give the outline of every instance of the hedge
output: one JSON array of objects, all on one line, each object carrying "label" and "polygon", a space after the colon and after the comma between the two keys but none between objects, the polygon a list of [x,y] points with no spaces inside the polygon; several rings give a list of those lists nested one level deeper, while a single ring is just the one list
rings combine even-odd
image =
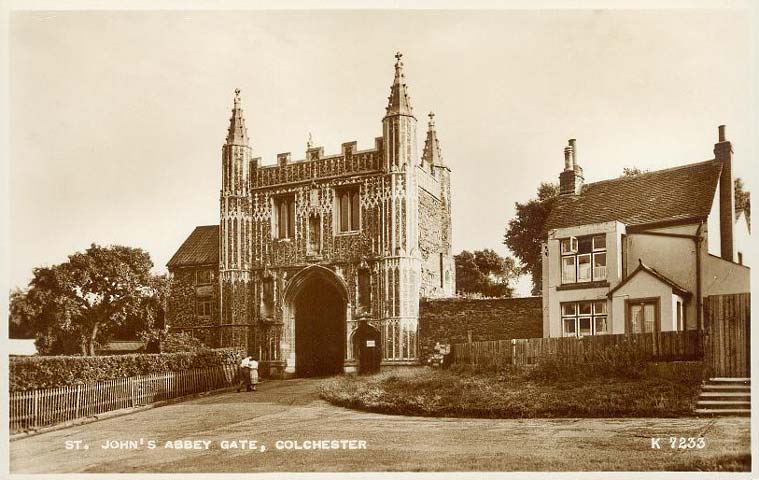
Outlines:
[{"label": "hedge", "polygon": [[9,388],[11,392],[48,388],[79,384],[87,384],[117,378],[232,364],[236,365],[242,357],[242,351],[232,348],[223,348],[193,352],[187,352],[152,354],[138,354],[103,356],[50,356],[10,357],[9,368]]}]

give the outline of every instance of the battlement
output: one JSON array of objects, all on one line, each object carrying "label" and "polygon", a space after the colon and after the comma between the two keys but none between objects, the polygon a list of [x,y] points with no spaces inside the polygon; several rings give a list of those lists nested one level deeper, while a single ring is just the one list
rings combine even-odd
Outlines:
[{"label": "battlement", "polygon": [[376,137],[374,149],[357,151],[357,141],[346,142],[341,144],[341,153],[325,156],[323,147],[309,147],[306,152],[306,159],[292,160],[291,152],[278,153],[276,157],[276,163],[269,165],[261,165],[261,157],[253,158],[250,164],[251,188],[257,188],[345,175],[378,171],[382,170],[383,137]]}]

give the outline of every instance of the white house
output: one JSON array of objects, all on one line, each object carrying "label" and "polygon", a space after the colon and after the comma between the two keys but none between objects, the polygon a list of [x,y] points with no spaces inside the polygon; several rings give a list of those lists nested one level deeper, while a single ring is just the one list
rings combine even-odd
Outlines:
[{"label": "white house", "polygon": [[714,159],[638,175],[584,184],[582,168],[577,164],[577,148],[573,139],[565,149],[565,167],[560,176],[560,196],[547,221],[548,235],[544,246],[543,269],[543,316],[545,337],[574,336],[693,329],[703,328],[702,299],[708,295],[749,292],[749,269],[745,264],[743,251],[749,244],[748,226],[744,217],[736,221],[732,172],[732,144],[725,139],[725,126],[719,126],[719,139],[714,148]]}]

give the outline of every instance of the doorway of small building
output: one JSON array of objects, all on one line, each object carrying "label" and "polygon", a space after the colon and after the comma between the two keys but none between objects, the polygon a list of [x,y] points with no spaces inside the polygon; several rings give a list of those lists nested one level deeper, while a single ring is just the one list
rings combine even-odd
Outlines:
[{"label": "doorway of small building", "polygon": [[359,374],[369,374],[379,372],[382,357],[381,338],[380,332],[365,321],[360,321],[353,335],[353,357],[358,360],[358,370]]},{"label": "doorway of small building", "polygon": [[314,277],[301,287],[294,301],[295,333],[295,365],[296,375],[303,377],[324,376],[342,373],[345,354],[345,338],[346,304],[336,287],[318,276]]}]

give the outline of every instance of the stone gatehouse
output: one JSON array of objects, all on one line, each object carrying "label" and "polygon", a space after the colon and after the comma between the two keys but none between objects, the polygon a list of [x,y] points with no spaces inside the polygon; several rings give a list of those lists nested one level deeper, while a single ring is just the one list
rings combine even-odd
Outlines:
[{"label": "stone gatehouse", "polygon": [[[260,359],[263,372],[275,376],[327,374],[355,370],[360,348],[375,348],[383,365],[417,364],[419,298],[452,296],[455,290],[455,270],[451,248],[450,169],[443,163],[432,113],[421,157],[417,148],[417,124],[408,95],[400,53],[396,55],[394,79],[382,124],[382,136],[375,139],[374,149],[358,150],[356,142],[343,143],[339,154],[326,155],[309,140],[303,160],[292,160],[290,152],[278,154],[274,165],[265,165],[253,155],[254,141],[248,136],[239,89],[235,93],[228,134],[221,153],[220,225],[197,226],[167,264],[173,282],[168,310],[168,323],[174,331],[187,331],[212,346],[239,346]],[[354,338],[359,325],[363,325],[361,338]]]}]

